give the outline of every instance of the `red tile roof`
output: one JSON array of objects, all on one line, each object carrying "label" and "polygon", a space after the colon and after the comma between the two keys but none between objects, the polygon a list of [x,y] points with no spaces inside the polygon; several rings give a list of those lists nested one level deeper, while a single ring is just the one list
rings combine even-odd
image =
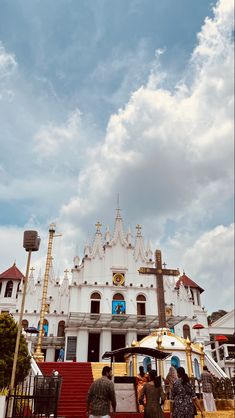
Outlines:
[{"label": "red tile roof", "polygon": [[7,270],[0,274],[0,279],[19,280],[24,279],[24,276],[16,266],[15,262],[12,267],[11,267]]},{"label": "red tile roof", "polygon": [[199,290],[201,294],[204,291],[205,290],[198,285],[192,280],[184,273],[179,279],[176,283],[176,288],[179,288],[180,284],[180,282],[183,282],[183,285],[186,287],[195,288]]}]

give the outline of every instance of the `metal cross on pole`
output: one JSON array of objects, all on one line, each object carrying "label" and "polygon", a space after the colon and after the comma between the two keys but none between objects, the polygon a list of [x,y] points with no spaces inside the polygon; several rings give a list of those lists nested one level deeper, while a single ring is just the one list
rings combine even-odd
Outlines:
[{"label": "metal cross on pole", "polygon": [[160,250],[156,250],[155,253],[155,268],[144,267],[140,267],[139,272],[141,274],[151,274],[156,276],[157,288],[158,315],[159,317],[159,327],[165,329],[166,325],[165,302],[163,276],[178,276],[180,273],[178,269],[167,269],[162,267],[166,267],[165,262],[162,266],[162,259],[161,252]]}]

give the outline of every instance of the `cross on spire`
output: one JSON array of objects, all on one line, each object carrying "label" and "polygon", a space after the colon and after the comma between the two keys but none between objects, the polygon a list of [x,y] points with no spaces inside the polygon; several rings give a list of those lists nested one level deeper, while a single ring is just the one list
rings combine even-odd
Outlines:
[{"label": "cross on spire", "polygon": [[142,229],[141,225],[137,224],[136,227],[137,232],[137,236],[141,236],[141,229]]},{"label": "cross on spire", "polygon": [[166,264],[162,264],[162,260],[161,251],[156,249],[155,254],[155,268],[144,267],[140,267],[139,272],[139,273],[146,274],[151,274],[156,276],[157,288],[158,315],[159,319],[159,326],[160,328],[164,328],[166,327],[166,323],[165,302],[164,291],[163,276],[167,275],[168,276],[177,276],[180,274],[179,270],[171,269],[167,269],[165,268]]},{"label": "cross on spire", "polygon": [[96,232],[100,232],[100,227],[101,229],[102,224],[98,221],[95,226],[96,226]]},{"label": "cross on spire", "polygon": [[116,215],[116,219],[121,219],[121,215],[120,211],[121,213],[120,204],[120,196],[118,191],[117,196],[117,204]]}]

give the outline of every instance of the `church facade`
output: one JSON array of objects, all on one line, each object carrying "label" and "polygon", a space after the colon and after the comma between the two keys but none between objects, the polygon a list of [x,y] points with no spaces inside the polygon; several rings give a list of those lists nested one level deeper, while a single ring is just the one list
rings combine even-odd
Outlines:
[{"label": "church facade", "polygon": [[[146,244],[140,226],[137,224],[135,238],[129,229],[125,231],[119,208],[117,211],[112,232],[108,226],[102,235],[101,223],[97,223],[93,241],[91,245],[85,245],[83,257],[74,256],[72,272],[66,271],[62,280],[56,278],[50,273],[47,295],[47,306],[44,324],[43,351],[46,361],[55,361],[58,357],[59,350],[64,346],[65,354],[65,361],[77,360],[82,362],[91,361],[96,362],[101,361],[104,352],[131,345],[135,341],[139,341],[155,330],[159,326],[156,276],[140,274],[140,267],[154,267],[154,254],[149,243]],[[190,279],[185,273],[177,278],[169,276],[164,276],[164,285],[165,307],[167,326],[172,332],[183,338],[188,338],[193,341],[209,342],[209,335],[207,321],[207,313],[201,303],[201,294],[204,290]],[[23,275],[14,265],[0,275],[0,312],[8,311],[18,320],[22,297]],[[40,276],[36,279],[32,268],[28,284],[23,324],[24,328],[32,331],[28,336],[33,352],[37,343],[37,337],[33,330],[37,331],[39,321],[42,296],[43,280]]]}]

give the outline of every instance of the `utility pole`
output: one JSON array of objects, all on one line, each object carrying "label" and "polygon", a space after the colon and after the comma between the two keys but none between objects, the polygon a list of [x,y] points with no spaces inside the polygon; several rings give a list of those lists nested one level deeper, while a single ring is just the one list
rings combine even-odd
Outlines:
[{"label": "utility pole", "polygon": [[[19,348],[20,340],[22,329],[22,322],[24,311],[25,302],[27,287],[29,273],[31,257],[31,253],[39,250],[40,243],[40,239],[38,235],[37,231],[24,231],[23,246],[28,253],[27,262],[26,272],[23,289],[23,293],[20,312],[15,348],[13,363],[9,393],[14,389],[15,383],[16,370],[18,357]],[[10,415],[11,417],[12,409],[13,405],[11,405],[10,410]]]}]

